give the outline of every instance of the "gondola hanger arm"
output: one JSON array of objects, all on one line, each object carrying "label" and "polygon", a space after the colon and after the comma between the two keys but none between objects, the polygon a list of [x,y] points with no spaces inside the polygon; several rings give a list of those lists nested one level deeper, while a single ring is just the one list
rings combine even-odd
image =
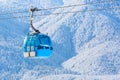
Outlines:
[{"label": "gondola hanger arm", "polygon": [[33,26],[33,21],[34,17],[33,19],[33,14],[36,10],[37,11],[39,10],[36,8],[30,8],[29,12],[30,10],[30,25],[33,30],[37,33],[40,33],[40,31]]}]

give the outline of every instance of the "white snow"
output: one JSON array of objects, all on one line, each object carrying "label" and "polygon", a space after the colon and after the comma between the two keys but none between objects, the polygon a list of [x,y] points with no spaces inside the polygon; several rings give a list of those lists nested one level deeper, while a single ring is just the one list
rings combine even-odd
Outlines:
[{"label": "white snow", "polygon": [[92,75],[94,76],[79,75],[73,75],[67,74],[63,74],[61,75],[51,75],[37,79],[35,80],[48,80],[46,79],[53,80],[119,80],[120,79],[120,75],[110,75],[98,76],[94,75],[96,76]]},{"label": "white snow", "polygon": [[[22,51],[23,40],[26,34],[29,30],[28,29],[28,24],[24,23],[23,19],[21,24],[20,21],[16,20],[4,20],[0,21],[0,76],[1,74],[0,79],[3,80],[38,80],[119,80],[120,78],[120,13],[119,15],[120,10],[118,9],[113,9],[113,10],[86,12],[87,10],[99,8],[104,7],[109,7],[113,6],[118,5],[120,1],[112,3],[108,4],[104,4],[89,6],[91,5],[76,7],[68,8],[64,8],[51,11],[53,13],[64,12],[81,11],[83,12],[77,13],[49,15],[44,17],[43,19],[39,18],[36,20],[40,20],[34,23],[34,26],[39,29],[42,33],[48,33],[48,34],[51,38],[53,42],[54,51],[51,57],[47,59],[31,59],[23,58],[23,49]],[[39,6],[44,8],[63,5],[79,4],[98,1],[96,0],[70,0],[72,1],[66,0],[53,0],[55,1],[50,0],[46,1],[40,0],[35,0],[32,5],[34,5]],[[11,3],[7,6],[13,6],[17,8],[17,7],[21,9],[26,5],[29,5],[24,9],[28,9],[31,0],[29,0],[25,1],[27,2],[23,1],[9,2]],[[5,7],[1,7],[1,11],[6,11],[6,3],[5,5],[0,5]],[[14,16],[19,14],[14,14],[16,15],[11,15],[9,16]],[[7,17],[5,16],[0,16],[1,17]],[[43,3],[38,3],[41,1]]]}]

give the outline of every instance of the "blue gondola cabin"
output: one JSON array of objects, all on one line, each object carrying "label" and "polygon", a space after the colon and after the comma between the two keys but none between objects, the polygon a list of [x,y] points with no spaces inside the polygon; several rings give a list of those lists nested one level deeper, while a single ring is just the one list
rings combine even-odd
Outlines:
[{"label": "blue gondola cabin", "polygon": [[46,58],[51,56],[52,52],[53,49],[51,40],[49,36],[44,34],[38,33],[31,33],[29,34],[28,34],[24,41],[24,57],[37,57]]}]

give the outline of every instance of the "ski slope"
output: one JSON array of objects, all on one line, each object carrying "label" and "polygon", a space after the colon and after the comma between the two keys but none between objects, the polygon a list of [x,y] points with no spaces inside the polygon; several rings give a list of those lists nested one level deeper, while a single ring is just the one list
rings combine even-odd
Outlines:
[{"label": "ski slope", "polygon": [[[113,2],[96,5],[91,5],[75,7],[71,7],[66,9],[58,9],[53,11],[53,13],[63,12],[82,11],[78,13],[63,14],[55,15],[50,15],[46,16],[43,18],[38,18],[36,22],[34,24],[35,27],[39,29],[42,33],[47,34],[50,36],[53,42],[54,49],[53,53],[51,57],[47,59],[33,59],[29,58],[29,59],[23,57],[23,53],[22,48],[24,38],[27,33],[27,32],[32,29],[27,29],[29,28],[29,24],[24,22],[25,21],[17,20],[6,20],[0,21],[0,39],[1,37],[0,46],[0,51],[1,49],[0,58],[0,79],[7,80],[29,80],[27,79],[36,80],[90,80],[119,80],[120,78],[120,43],[120,9],[102,10],[100,11],[98,10],[90,12],[87,12],[87,10],[99,8],[107,7],[119,6],[120,1],[118,1],[113,3]],[[41,5],[42,3],[39,5],[38,0],[37,5],[34,1],[32,5],[35,5],[46,8],[47,7],[52,7],[57,5],[61,5],[80,4],[84,4],[89,2],[88,0],[63,0],[57,1],[59,0],[54,0],[53,2],[50,0],[48,2],[44,2],[41,0],[46,5]],[[20,1],[16,1],[16,5],[14,1],[12,2],[11,0],[9,7],[11,4],[15,7],[19,5],[24,5]],[[6,4],[8,3],[4,3],[2,10],[2,11],[6,11]],[[27,4],[29,5],[30,1],[28,1],[23,3],[26,5]],[[97,2],[99,0],[90,0],[90,2]],[[57,2],[56,5],[55,4],[54,6],[55,2]],[[15,15],[10,15],[13,16]]]}]

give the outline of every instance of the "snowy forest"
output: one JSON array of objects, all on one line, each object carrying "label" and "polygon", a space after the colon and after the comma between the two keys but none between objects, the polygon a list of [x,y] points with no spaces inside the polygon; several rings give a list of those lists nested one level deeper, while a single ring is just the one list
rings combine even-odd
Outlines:
[{"label": "snowy forest", "polygon": [[[120,0],[0,0],[0,80],[120,80]],[[34,27],[38,29],[41,33],[46,34],[51,38],[53,47],[53,52],[49,58],[25,58],[23,54],[24,54],[23,48],[24,40],[27,35],[30,31],[34,31],[30,27],[30,15],[29,10],[31,6],[36,7],[41,10],[34,13],[34,18],[33,23]]]}]

